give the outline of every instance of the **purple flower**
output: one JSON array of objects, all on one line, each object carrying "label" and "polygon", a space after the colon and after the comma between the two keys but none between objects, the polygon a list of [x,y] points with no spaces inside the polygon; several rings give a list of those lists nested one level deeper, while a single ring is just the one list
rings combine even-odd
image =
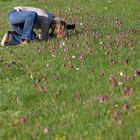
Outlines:
[{"label": "purple flower", "polygon": [[115,122],[116,118],[113,117],[112,120],[113,124]]},{"label": "purple flower", "polygon": [[113,88],[115,88],[117,84],[117,79],[114,75],[110,75],[109,79],[111,82]]},{"label": "purple flower", "polygon": [[99,99],[100,102],[103,102],[109,99],[109,97],[107,96],[100,96]]},{"label": "purple flower", "polygon": [[124,124],[124,120],[119,120],[118,123],[119,126],[122,126]]},{"label": "purple flower", "polygon": [[133,88],[124,87],[121,91],[122,95],[124,96],[128,96],[132,94],[133,90]]},{"label": "purple flower", "polygon": [[114,114],[114,118],[117,118],[119,116],[119,112],[117,111],[115,111]]},{"label": "purple flower", "polygon": [[129,106],[126,102],[123,106],[124,111],[125,110],[128,110],[129,108]]},{"label": "purple flower", "polygon": [[44,131],[45,134],[49,134],[50,131],[49,128],[45,128]]},{"label": "purple flower", "polygon": [[134,70],[134,76],[140,76],[140,70]]}]

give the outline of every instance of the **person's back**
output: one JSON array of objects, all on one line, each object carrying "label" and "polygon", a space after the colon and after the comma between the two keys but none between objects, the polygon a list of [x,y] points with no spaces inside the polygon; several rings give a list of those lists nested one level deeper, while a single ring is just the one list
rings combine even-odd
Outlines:
[{"label": "person's back", "polygon": [[49,29],[51,24],[54,19],[55,16],[52,14],[51,13],[39,8],[31,7],[17,6],[19,7],[14,7],[14,9],[16,9],[18,11],[32,11],[37,13],[37,19],[36,19],[34,28],[39,29],[41,29],[41,40],[47,40],[48,38]]},{"label": "person's back", "polygon": [[33,7],[19,6],[18,7],[14,7],[14,9],[16,9],[18,11],[32,11],[36,12],[38,16],[48,17],[51,21],[53,20],[54,16],[54,15],[49,12],[39,8]]}]

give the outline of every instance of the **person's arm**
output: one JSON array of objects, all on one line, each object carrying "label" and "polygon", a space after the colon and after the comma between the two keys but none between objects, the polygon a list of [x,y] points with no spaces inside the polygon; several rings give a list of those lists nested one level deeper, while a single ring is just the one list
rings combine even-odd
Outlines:
[{"label": "person's arm", "polygon": [[41,20],[41,40],[48,40],[49,32],[50,24],[49,19],[45,17],[45,19]]}]

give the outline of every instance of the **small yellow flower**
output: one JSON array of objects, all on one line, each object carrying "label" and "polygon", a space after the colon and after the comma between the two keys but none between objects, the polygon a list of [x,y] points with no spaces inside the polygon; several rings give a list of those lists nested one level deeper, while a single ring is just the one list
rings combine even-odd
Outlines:
[{"label": "small yellow flower", "polygon": [[63,135],[62,140],[66,140],[66,136],[64,136]]},{"label": "small yellow flower", "polygon": [[135,109],[140,110],[140,105],[136,105],[132,107],[134,108],[132,109],[137,110]]},{"label": "small yellow flower", "polygon": [[55,139],[56,140],[66,140],[66,136],[62,136],[62,137],[58,135],[57,135]]},{"label": "small yellow flower", "polygon": [[96,136],[96,140],[101,140],[101,136]]},{"label": "small yellow flower", "polygon": [[108,127],[111,127],[111,125],[112,124],[108,123]]},{"label": "small yellow flower", "polygon": [[136,106],[134,106],[133,108],[135,111],[136,107]]},{"label": "small yellow flower", "polygon": [[110,114],[111,111],[109,109],[107,113]]},{"label": "small yellow flower", "polygon": [[59,140],[59,136],[57,135],[55,139],[55,140]]}]

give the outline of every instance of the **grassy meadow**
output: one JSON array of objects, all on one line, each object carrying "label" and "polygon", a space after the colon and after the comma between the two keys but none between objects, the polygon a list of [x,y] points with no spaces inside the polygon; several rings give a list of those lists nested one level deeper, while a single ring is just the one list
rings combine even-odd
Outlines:
[{"label": "grassy meadow", "polygon": [[42,8],[51,12],[55,15],[65,19],[69,23],[76,23],[76,31],[69,31],[69,37],[60,39],[51,39],[47,41],[37,42],[33,42],[25,46],[18,45],[13,47],[0,47],[0,140],[140,140],[140,0],[30,0],[0,0],[0,38],[2,38],[5,31],[12,30],[7,20],[7,13],[15,6],[32,6]]}]

